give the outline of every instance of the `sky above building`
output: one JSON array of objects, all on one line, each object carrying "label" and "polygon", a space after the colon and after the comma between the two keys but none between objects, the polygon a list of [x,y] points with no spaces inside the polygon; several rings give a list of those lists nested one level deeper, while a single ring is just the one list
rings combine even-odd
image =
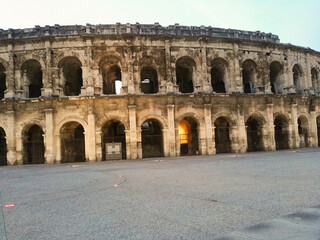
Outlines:
[{"label": "sky above building", "polygon": [[29,28],[39,24],[41,26],[59,24],[60,25],[85,25],[86,23],[95,24],[133,23],[148,24],[159,22],[163,27],[177,23],[181,25],[196,26],[206,26],[253,31],[270,32],[279,36],[281,43],[289,43],[300,46],[308,47],[320,52],[320,0],[161,0],[157,1],[147,0],[92,0],[88,1],[70,0],[49,0],[45,1],[41,0],[16,0],[14,1],[6,1],[5,8],[3,4],[0,16],[0,28],[4,29],[13,28]]}]

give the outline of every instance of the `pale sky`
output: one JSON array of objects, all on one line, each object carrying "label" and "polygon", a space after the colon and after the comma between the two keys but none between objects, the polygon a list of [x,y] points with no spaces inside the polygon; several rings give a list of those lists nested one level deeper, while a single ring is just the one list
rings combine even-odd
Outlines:
[{"label": "pale sky", "polygon": [[320,0],[170,0],[160,0],[156,1],[150,0],[89,0],[85,1],[73,0],[11,0],[2,5],[0,16],[0,28],[4,29],[13,28],[29,28],[38,25],[42,26],[55,24],[66,25],[102,24],[129,23],[152,24],[158,21],[163,27],[177,23],[181,25],[196,26],[209,26],[223,28],[230,28],[242,30],[258,31],[279,35],[281,43],[289,43],[300,46],[309,47],[320,52]]}]

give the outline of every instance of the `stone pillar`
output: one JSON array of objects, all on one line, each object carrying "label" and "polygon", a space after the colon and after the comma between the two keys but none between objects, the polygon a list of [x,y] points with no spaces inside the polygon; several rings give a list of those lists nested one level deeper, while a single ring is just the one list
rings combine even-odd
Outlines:
[{"label": "stone pillar", "polygon": [[228,93],[234,92],[238,93],[242,93],[243,91],[243,86],[241,76],[241,72],[242,70],[239,65],[239,45],[236,43],[234,43],[233,46],[234,61],[233,62],[233,69],[230,70],[233,71],[230,75],[231,76],[233,76],[233,82],[231,82],[229,83],[230,89]]},{"label": "stone pillar", "polygon": [[168,142],[168,147],[169,151],[168,152],[168,156],[176,156],[175,151],[176,153],[175,144],[176,137],[175,130],[175,122],[174,111],[175,105],[167,105],[168,123],[168,135],[166,139],[165,137],[166,142]]},{"label": "stone pillar", "polygon": [[[247,151],[247,137],[245,124],[243,112],[242,110],[238,109],[237,119],[238,121],[238,125],[237,129],[232,129],[234,130],[233,135],[234,133],[234,138],[237,138],[238,140],[238,151],[235,152],[238,152],[243,153]],[[238,132],[235,132],[236,131]]]},{"label": "stone pillar", "polygon": [[197,130],[199,138],[198,137],[199,141],[199,154],[202,155],[207,155],[207,146],[206,131],[206,127],[204,126],[199,126]]},{"label": "stone pillar", "polygon": [[212,108],[212,104],[204,104],[204,116],[205,126],[206,138],[207,154],[210,155],[214,154],[215,153],[213,143],[213,139],[212,122],[212,114],[211,110]]},{"label": "stone pillar", "polygon": [[288,145],[289,149],[297,148],[295,147],[296,141],[296,134],[295,136],[296,131],[294,130],[295,128],[296,127],[292,124],[288,124]]},{"label": "stone pillar", "polygon": [[130,129],[127,130],[126,128],[125,133],[126,149],[126,159],[130,159],[131,153],[130,138]]},{"label": "stone pillar", "polygon": [[98,162],[102,161],[103,158],[102,153],[102,134],[101,130],[97,130],[95,133],[95,137],[96,143],[95,147],[96,151],[96,161]]},{"label": "stone pillar", "polygon": [[202,65],[201,72],[202,72],[200,76],[202,76],[202,78],[200,82],[201,83],[203,87],[202,91],[205,93],[209,93],[212,92],[211,80],[210,80],[208,72],[207,59],[206,49],[207,48],[203,47],[201,49],[201,55]]},{"label": "stone pillar", "polygon": [[272,103],[268,103],[267,105],[266,120],[266,124],[264,125],[263,132],[263,136],[265,140],[264,147],[265,145],[265,150],[270,151],[272,151],[276,150],[275,135],[274,127],[275,129],[274,122],[273,109],[273,105]]},{"label": "stone pillar", "polygon": [[[99,69],[99,68],[95,66],[93,67],[92,67],[91,71],[92,83],[94,91],[94,95],[98,96],[102,94],[102,90],[103,86],[102,87],[103,81],[102,74],[100,74]],[[122,79],[124,78],[122,75]]]},{"label": "stone pillar", "polygon": [[95,116],[93,112],[93,102],[89,102],[90,106],[88,108],[88,128],[87,133],[85,137],[88,138],[87,146],[86,148],[86,152],[88,152],[88,158],[89,162],[95,162],[96,160],[96,138],[95,140],[96,135],[95,120]]},{"label": "stone pillar", "polygon": [[318,141],[317,124],[317,119],[316,111],[311,111],[310,114],[310,119],[308,135],[309,135],[309,147],[317,147],[318,145]]},{"label": "stone pillar", "polygon": [[15,134],[16,136],[15,129],[16,124],[15,121],[15,114],[13,110],[10,110],[6,112],[7,120],[7,130],[6,134],[7,148],[7,161],[8,165],[13,165],[18,164],[16,157],[16,143]]},{"label": "stone pillar", "polygon": [[169,157],[170,155],[170,143],[171,142],[167,141],[169,137],[169,136],[168,132],[169,134],[168,128],[164,128],[162,129],[163,145],[163,149],[164,157]]},{"label": "stone pillar", "polygon": [[53,109],[46,109],[44,110],[45,114],[45,123],[46,121],[45,130],[45,162],[48,164],[53,164],[54,162],[54,132],[53,134],[54,129],[53,114]]},{"label": "stone pillar", "polygon": [[4,98],[7,99],[13,99],[15,96],[15,78],[14,53],[12,44],[8,44],[7,47],[7,49],[9,53],[9,60],[8,69],[6,69],[6,88]]},{"label": "stone pillar", "polygon": [[162,86],[165,87],[166,87],[166,92],[168,93],[172,93],[177,92],[177,87],[172,76],[171,61],[171,57],[170,42],[169,40],[165,40],[165,56],[166,70],[166,74],[165,78],[166,86]]},{"label": "stone pillar", "polygon": [[133,61],[132,50],[130,46],[128,46],[127,49],[127,55],[126,59],[128,66],[128,75],[127,82],[128,92],[129,94],[133,94],[135,93],[134,76],[133,65]]},{"label": "stone pillar", "polygon": [[56,135],[54,135],[56,150],[55,148],[56,155],[55,158],[55,163],[61,163],[61,154],[62,156],[61,149],[61,137],[59,133]]},{"label": "stone pillar", "polygon": [[43,87],[41,90],[41,96],[44,97],[51,97],[53,94],[53,90],[52,73],[52,68],[51,61],[52,63],[51,44],[49,40],[45,41],[46,53],[46,57],[45,61],[46,67],[47,68],[43,69]]},{"label": "stone pillar", "polygon": [[306,66],[305,83],[304,88],[306,89],[306,93],[309,94],[309,91],[311,94],[312,84],[311,72],[310,59],[310,55],[308,52],[306,55]]},{"label": "stone pillar", "polygon": [[215,126],[213,125],[211,130],[212,134],[212,154],[216,154],[215,138]]},{"label": "stone pillar", "polygon": [[92,43],[91,39],[87,39],[86,42],[87,47],[86,48],[86,65],[88,66],[86,69],[86,83],[87,81],[86,90],[86,95],[89,96],[93,96],[95,93],[95,91],[93,82],[92,69],[89,67],[93,65],[92,62],[92,51],[91,49]]},{"label": "stone pillar", "polygon": [[129,119],[130,130],[128,131],[130,142],[127,142],[127,145],[131,147],[130,148],[131,155],[127,157],[131,159],[136,159],[137,157],[142,158],[141,139],[141,129],[139,129],[140,131],[140,149],[138,149],[137,132],[138,131],[136,123],[136,105],[128,105]]},{"label": "stone pillar", "polygon": [[296,91],[293,80],[292,63],[291,55],[290,50],[287,50],[287,60],[285,65],[284,66],[284,75],[286,82],[284,86],[284,93],[287,94],[296,93]]},{"label": "stone pillar", "polygon": [[22,133],[18,133],[15,137],[16,137],[15,141],[16,143],[16,162],[18,165],[22,165],[23,163],[23,137],[25,137],[20,134]]},{"label": "stone pillar", "polygon": [[291,136],[292,140],[292,148],[299,148],[300,146],[300,139],[298,129],[298,124],[297,107],[297,103],[296,105],[295,103],[291,105],[291,107],[292,129],[291,128],[292,134]]}]

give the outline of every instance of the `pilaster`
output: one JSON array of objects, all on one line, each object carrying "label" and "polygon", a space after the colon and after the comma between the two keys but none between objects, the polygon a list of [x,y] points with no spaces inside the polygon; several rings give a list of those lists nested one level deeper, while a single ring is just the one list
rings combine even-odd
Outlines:
[{"label": "pilaster", "polygon": [[54,162],[54,132],[53,134],[54,129],[53,114],[53,109],[46,109],[44,110],[45,114],[45,124],[46,122],[45,129],[45,162],[48,164],[53,164]]},{"label": "pilaster", "polygon": [[166,139],[166,140],[168,143],[168,155],[171,156],[171,157],[176,155],[175,142],[176,137],[175,132],[175,122],[174,111],[175,105],[172,104],[170,105],[171,104],[167,105],[168,129],[168,135]]}]

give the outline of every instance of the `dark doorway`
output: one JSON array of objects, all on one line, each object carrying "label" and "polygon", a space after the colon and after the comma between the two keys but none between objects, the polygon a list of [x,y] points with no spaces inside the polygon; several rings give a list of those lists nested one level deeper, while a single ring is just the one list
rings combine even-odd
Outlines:
[{"label": "dark doorway", "polygon": [[259,123],[255,118],[251,117],[250,116],[246,123],[247,137],[247,143],[248,147],[247,151],[250,152],[257,151],[261,151],[262,149],[262,144],[261,140],[262,138],[262,134],[261,127]]},{"label": "dark doorway", "polygon": [[28,92],[27,97],[32,98],[37,98],[41,96],[41,88],[43,87],[41,66],[39,62],[35,60],[27,60],[22,66],[22,72],[24,80],[27,81],[29,94]]},{"label": "dark doorway", "polygon": [[81,62],[75,57],[66,57],[60,62],[59,67],[62,68],[62,72],[64,81],[64,95],[67,96],[75,96],[80,95],[81,91],[81,88],[83,84],[82,73],[82,69]]},{"label": "dark doorway", "polygon": [[211,84],[213,91],[213,92],[220,93],[226,93],[225,85],[227,64],[226,64],[224,60],[220,59],[216,59],[212,61],[211,76]]},{"label": "dark doorway", "polygon": [[4,66],[1,63],[0,66],[0,99],[3,99],[4,98],[4,94],[6,89],[6,75]]},{"label": "dark doorway", "polygon": [[195,155],[199,153],[198,134],[198,125],[194,119],[188,117],[186,118],[185,118],[181,121],[180,122],[178,126],[179,137],[180,149],[180,155]]},{"label": "dark doorway", "polygon": [[176,63],[176,76],[177,84],[181,93],[191,93],[194,91],[193,80],[193,73],[195,68],[195,64],[193,60],[191,58],[187,57],[181,57]]},{"label": "dark doorway", "polygon": [[141,131],[142,143],[142,154],[144,158],[151,157],[160,157],[164,155],[163,152],[163,143],[162,130],[161,126],[158,121],[154,120],[147,120],[142,124],[141,128],[142,132]]},{"label": "dark doorway", "polygon": [[296,89],[296,93],[299,94],[303,93],[302,92],[303,73],[302,68],[297,64],[296,63],[293,67],[292,72],[293,70],[293,81]]},{"label": "dark doorway", "polygon": [[41,164],[45,163],[44,153],[45,151],[43,134],[44,134],[41,128],[37,125],[34,125],[29,128],[28,132],[24,136],[25,141],[24,143],[25,153],[24,160],[24,164]]},{"label": "dark doorway", "polygon": [[120,93],[120,89],[122,84],[121,79],[121,71],[120,67],[116,64],[109,64],[105,63],[102,67],[103,85],[103,94],[118,94]]},{"label": "dark doorway", "polygon": [[246,60],[242,65],[243,71],[242,69],[242,73],[243,87],[244,93],[254,93],[254,86],[256,70],[256,65],[254,61],[250,60]]},{"label": "dark doorway", "polygon": [[157,93],[158,91],[158,79],[157,72],[154,68],[150,67],[143,67],[140,74],[141,80],[141,92],[146,94],[150,94]]},{"label": "dark doorway", "polygon": [[3,128],[0,128],[0,166],[8,165],[7,164],[7,151],[6,136],[5,132]]},{"label": "dark doorway", "polygon": [[275,138],[276,144],[276,150],[284,149],[288,149],[289,148],[288,141],[288,126],[287,122],[283,117],[279,116],[275,118],[274,123]]},{"label": "dark doorway", "polygon": [[320,89],[319,88],[319,72],[316,68],[312,68],[311,71],[312,87],[316,90]]},{"label": "dark doorway", "polygon": [[108,121],[102,128],[102,151],[103,155],[101,159],[106,160],[106,152],[105,143],[121,143],[122,149],[122,159],[126,159],[126,145],[125,132],[125,128],[123,124],[121,122],[117,121]]},{"label": "dark doorway", "polygon": [[231,144],[229,130],[229,125],[228,121],[224,118],[223,117],[219,117],[215,122],[214,124],[215,128],[215,141],[216,153],[230,153],[231,151]]},{"label": "dark doorway", "polygon": [[298,119],[298,125],[299,141],[300,139],[299,146],[300,148],[309,147],[308,139],[309,133],[309,128],[308,119],[304,116],[300,116]]},{"label": "dark doorway", "polygon": [[270,64],[270,79],[271,89],[272,93],[277,94],[282,94],[281,82],[281,78],[283,70],[282,71],[282,66],[279,62],[275,61]]},{"label": "dark doorway", "polygon": [[85,160],[85,147],[84,130],[82,126],[82,125],[76,122],[70,122],[63,125],[60,131],[61,143],[61,162],[63,163],[84,162]]}]

